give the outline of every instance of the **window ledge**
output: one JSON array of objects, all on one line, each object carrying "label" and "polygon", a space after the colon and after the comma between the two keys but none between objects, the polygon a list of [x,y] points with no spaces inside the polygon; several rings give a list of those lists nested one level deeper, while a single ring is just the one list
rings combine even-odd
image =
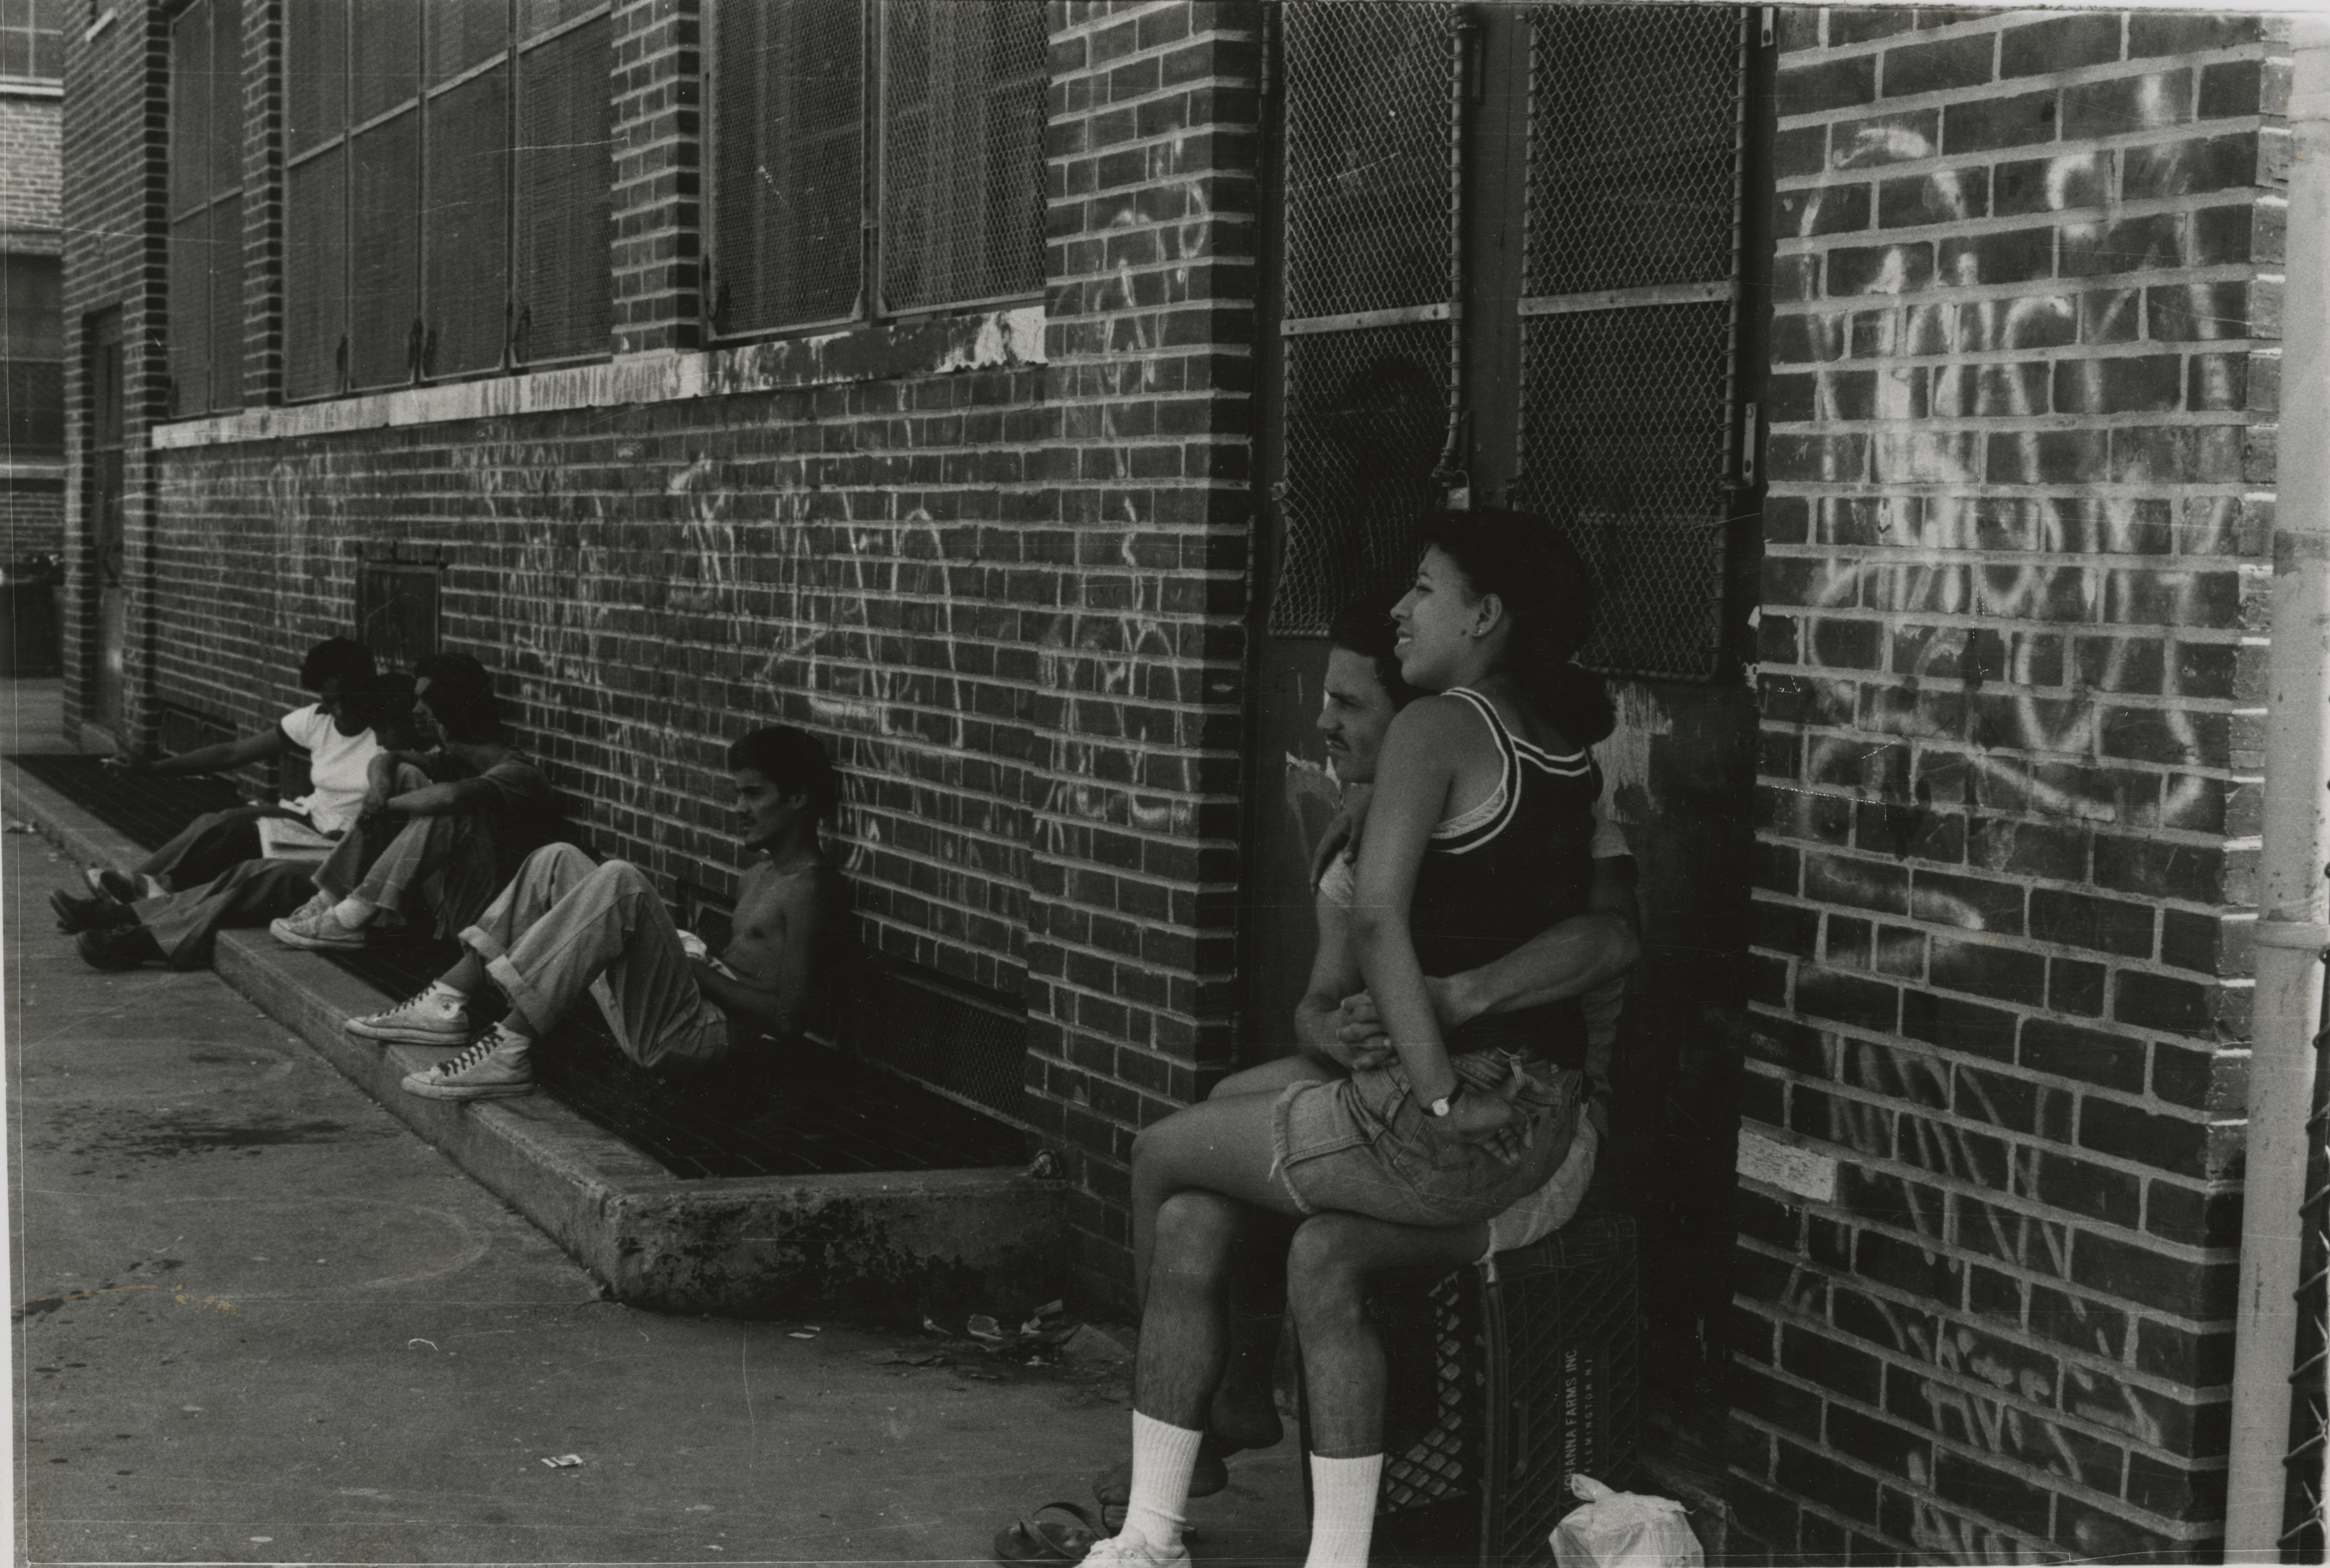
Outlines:
[{"label": "window ledge", "polygon": [[0,77],[0,97],[12,97],[61,99],[62,95],[62,82],[58,79],[19,77]]},{"label": "window ledge", "polygon": [[975,313],[851,327],[838,332],[703,351],[651,351],[594,364],[161,423],[148,432],[153,449],[166,450],[494,418],[767,392],[1044,363],[1045,309],[1039,303]]}]

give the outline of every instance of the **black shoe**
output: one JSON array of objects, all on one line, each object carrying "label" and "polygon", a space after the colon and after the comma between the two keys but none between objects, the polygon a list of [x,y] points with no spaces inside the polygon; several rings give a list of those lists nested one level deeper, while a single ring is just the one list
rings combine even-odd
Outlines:
[{"label": "black shoe", "polygon": [[135,914],[124,905],[109,899],[77,896],[58,889],[51,893],[49,904],[56,917],[58,930],[68,934],[107,929],[137,922]]},{"label": "black shoe", "polygon": [[161,962],[165,956],[149,930],[141,924],[133,924],[84,931],[77,938],[77,949],[85,962],[99,970],[118,971],[134,969],[150,962]]},{"label": "black shoe", "polygon": [[136,902],[143,895],[137,879],[118,871],[91,865],[84,871],[84,879],[93,895],[125,904]]}]

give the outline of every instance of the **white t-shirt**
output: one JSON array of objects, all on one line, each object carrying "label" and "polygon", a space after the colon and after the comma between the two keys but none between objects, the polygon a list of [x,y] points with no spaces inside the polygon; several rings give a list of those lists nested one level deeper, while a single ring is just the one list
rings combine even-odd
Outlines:
[{"label": "white t-shirt", "polygon": [[333,718],[311,704],[284,715],[279,726],[286,738],[308,751],[311,791],[307,797],[281,803],[284,808],[305,815],[320,832],[337,834],[354,824],[367,789],[369,763],[382,750],[369,728],[353,736],[341,733]]}]

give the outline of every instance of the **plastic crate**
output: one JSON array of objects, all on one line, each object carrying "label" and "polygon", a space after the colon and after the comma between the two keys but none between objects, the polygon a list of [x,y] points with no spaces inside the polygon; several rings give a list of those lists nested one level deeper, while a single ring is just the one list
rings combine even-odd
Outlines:
[{"label": "plastic crate", "polygon": [[[1368,1299],[1387,1356],[1386,1452],[1377,1529],[1384,1560],[1467,1561],[1504,1568],[1551,1561],[1549,1533],[1576,1503],[1566,1484],[1573,1472],[1606,1479],[1627,1466],[1637,1441],[1640,1384],[1635,1223],[1625,1214],[1586,1214],[1536,1244],[1445,1274],[1402,1270],[1379,1276]],[[1309,1448],[1307,1393],[1302,1405],[1303,1442]]]}]

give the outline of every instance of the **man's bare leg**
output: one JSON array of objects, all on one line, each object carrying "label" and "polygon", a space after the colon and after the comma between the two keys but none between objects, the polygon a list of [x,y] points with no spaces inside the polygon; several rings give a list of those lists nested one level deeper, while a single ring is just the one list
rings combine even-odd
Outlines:
[{"label": "man's bare leg", "polygon": [[1413,1227],[1343,1214],[1313,1215],[1297,1230],[1287,1258],[1288,1298],[1302,1349],[1310,1412],[1314,1507],[1311,1551],[1305,1568],[1365,1568],[1383,1456],[1383,1421],[1387,1378],[1382,1346],[1364,1307],[1366,1281],[1378,1270],[1404,1267],[1454,1268],[1479,1259],[1488,1243],[1485,1222],[1451,1228]]},{"label": "man's bare leg", "polygon": [[1136,1364],[1132,1475],[1124,1525],[1118,1536],[1094,1550],[1094,1563],[1173,1564],[1188,1561],[1179,1543],[1186,1504],[1208,1406],[1227,1355],[1224,1286],[1241,1203],[1292,1217],[1299,1212],[1272,1175],[1271,1098],[1246,1094],[1207,1102],[1177,1113],[1145,1131],[1136,1143],[1132,1181],[1136,1288],[1142,1308],[1141,1344]]}]

